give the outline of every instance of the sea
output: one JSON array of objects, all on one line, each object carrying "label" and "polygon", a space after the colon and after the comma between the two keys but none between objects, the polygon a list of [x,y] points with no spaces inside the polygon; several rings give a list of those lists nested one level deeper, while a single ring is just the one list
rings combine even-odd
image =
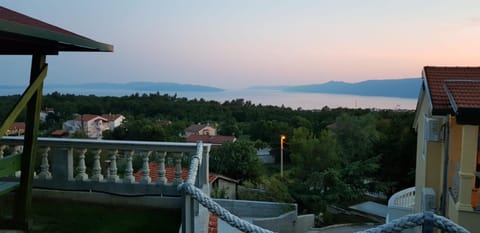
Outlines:
[{"label": "sea", "polygon": [[[178,97],[184,97],[188,99],[200,99],[217,101],[221,103],[237,99],[241,99],[256,104],[289,107],[293,109],[316,110],[326,107],[333,108],[377,109],[408,110],[415,110],[417,99],[399,98],[371,96],[346,95],[340,94],[309,93],[293,92],[287,92],[279,90],[261,89],[234,89],[215,92],[198,92],[194,91],[182,92],[171,91],[165,92],[160,92],[160,94],[176,95]],[[148,94],[152,91],[127,90],[115,89],[93,89],[71,88],[54,89],[46,87],[44,90],[44,95],[56,91],[63,94],[88,95],[105,96],[123,96],[135,94]],[[21,94],[24,89],[18,87],[12,88],[0,88],[0,95],[10,95]]]}]

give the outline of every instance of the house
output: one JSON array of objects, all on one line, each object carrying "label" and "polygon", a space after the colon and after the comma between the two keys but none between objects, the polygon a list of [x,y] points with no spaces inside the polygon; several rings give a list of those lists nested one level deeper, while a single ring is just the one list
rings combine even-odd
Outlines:
[{"label": "house", "polygon": [[17,135],[23,135],[25,132],[25,122],[15,122],[10,125],[10,126],[7,130],[5,134],[6,136]]},{"label": "house", "polygon": [[234,136],[224,136],[218,135],[214,136],[208,135],[191,135],[186,137],[186,142],[196,142],[201,141],[205,143],[218,144],[222,144],[225,142],[234,142],[236,141],[236,137]]},{"label": "house", "polygon": [[111,130],[115,129],[116,127],[120,126],[125,119],[125,118],[123,115],[119,114],[103,114],[100,116],[104,118],[107,120],[108,124],[108,129]]},{"label": "house", "polygon": [[211,173],[210,172],[209,181],[211,188],[211,190],[215,197],[215,198],[232,199],[237,199],[238,186],[239,182],[239,181],[219,174]]},{"label": "house", "polygon": [[[222,175],[213,173],[209,173],[209,183],[212,191],[215,192],[222,193],[222,197],[226,199],[236,199],[239,181]],[[158,171],[159,167],[158,163],[150,162],[149,165],[149,175],[151,178],[151,182],[156,182],[159,176]],[[173,183],[175,179],[175,167],[167,166],[165,168],[165,177],[168,183]],[[182,180],[186,180],[188,176],[188,169],[183,168],[181,175]],[[137,182],[141,180],[142,175],[142,171],[138,170],[134,175]]]},{"label": "house", "polygon": [[45,110],[42,110],[40,113],[40,120],[41,122],[45,122],[47,118],[48,114],[55,114],[55,112],[53,108],[45,108]]},{"label": "house", "polygon": [[436,67],[428,66],[423,69],[423,82],[417,105],[415,118],[413,126],[418,134],[417,139],[415,190],[415,199],[414,212],[420,212],[426,210],[434,210],[466,228],[472,232],[480,232],[480,214],[479,197],[480,179],[480,145],[479,141],[480,109],[480,67]]},{"label": "house", "polygon": [[100,116],[91,114],[85,114],[78,116],[73,120],[66,121],[63,125],[63,130],[70,133],[73,133],[79,130],[83,130],[87,137],[92,138],[101,138],[104,131],[108,129],[108,120]]},{"label": "house", "polygon": [[257,150],[257,155],[260,161],[265,164],[273,164],[275,161],[274,157],[275,156],[271,155],[271,149],[269,148],[261,148]]},{"label": "house", "polygon": [[208,124],[193,124],[185,129],[184,131],[185,133],[185,137],[188,137],[192,135],[206,135],[213,136],[217,135],[216,130],[216,129],[212,127]]}]

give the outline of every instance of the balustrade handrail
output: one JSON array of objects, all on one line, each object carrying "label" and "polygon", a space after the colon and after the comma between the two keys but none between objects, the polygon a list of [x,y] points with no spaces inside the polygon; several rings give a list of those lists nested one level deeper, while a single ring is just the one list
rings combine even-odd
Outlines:
[{"label": "balustrade handrail", "polygon": [[[197,143],[179,142],[167,142],[145,141],[115,140],[80,139],[62,138],[53,138],[39,137],[37,144],[40,146],[67,147],[77,147],[88,148],[121,149],[119,150],[126,149],[147,150],[158,150],[161,146],[161,150],[167,152],[175,152],[179,151],[184,152],[197,152]],[[3,136],[0,141],[6,143],[13,145],[23,145],[24,136]]]},{"label": "balustrade handrail", "polygon": [[[146,195],[179,196],[176,186],[184,181],[182,177],[182,160],[187,156],[193,156],[202,160],[202,154],[205,150],[207,154],[204,159],[208,159],[210,144],[196,143],[139,141],[127,141],[57,138],[38,138],[37,148],[40,164],[36,169],[37,173],[34,186],[38,188],[43,188],[80,191],[85,190],[130,196]],[[13,154],[21,153],[24,140],[23,136],[6,136],[0,138],[0,160],[4,156],[5,150]],[[190,179],[192,184],[201,188],[208,183],[208,160],[205,166],[198,167],[203,161],[197,161],[197,168]],[[174,168],[174,176],[167,174],[167,170],[171,172],[167,165]],[[134,165],[133,158],[142,159],[140,166],[138,159]],[[7,180],[17,179],[11,176],[3,178]],[[149,166],[157,167],[153,172]],[[117,165],[120,160],[122,169]],[[197,173],[201,174],[196,180]],[[156,181],[151,180],[156,177]]]},{"label": "balustrade handrail", "polygon": [[[255,232],[270,233],[271,231],[261,228],[234,215],[214,201],[208,195],[203,189],[204,181],[208,182],[208,173],[203,173],[198,177],[199,169],[208,169],[208,155],[210,144],[203,144],[202,142],[194,143],[164,142],[136,141],[95,140],[89,139],[41,138],[40,136],[37,143],[39,147],[51,148],[55,147],[64,148],[91,149],[96,149],[136,151],[143,150],[147,151],[180,152],[195,153],[191,158],[188,176],[184,183],[180,182],[176,188],[178,191],[182,191],[187,194],[204,206],[211,212],[217,215],[232,226],[245,232]],[[16,146],[22,146],[24,140],[22,136],[5,136],[0,139],[1,144],[6,144]],[[183,207],[188,211],[183,214],[191,217],[195,211],[195,207],[187,208]],[[179,171],[180,167],[177,167],[175,176],[180,175]],[[193,222],[185,222],[182,224],[193,224]],[[115,169],[114,183],[116,179],[116,167]],[[203,157],[204,153],[207,153],[207,158]],[[201,164],[204,159],[207,164]],[[96,175],[102,175],[97,170]],[[44,158],[47,163],[48,163],[46,155]],[[47,154],[49,149],[43,152]],[[146,168],[142,168],[147,174]],[[81,155],[84,160],[84,153]],[[45,170],[48,171],[48,164]],[[180,162],[175,162],[178,166]],[[104,178],[99,179],[94,181],[99,181]],[[184,197],[187,201],[189,197]],[[144,167],[147,166],[144,161]],[[86,164],[80,164],[82,167]]]},{"label": "balustrade handrail", "polygon": [[[398,192],[391,196],[391,197],[388,202],[388,207],[394,207],[411,208],[413,203],[415,202],[408,202],[409,205],[408,206],[399,204],[397,200],[409,198],[414,198],[415,194],[415,187],[411,187],[406,189],[405,189]],[[400,202],[403,204],[406,204],[402,202]]]}]

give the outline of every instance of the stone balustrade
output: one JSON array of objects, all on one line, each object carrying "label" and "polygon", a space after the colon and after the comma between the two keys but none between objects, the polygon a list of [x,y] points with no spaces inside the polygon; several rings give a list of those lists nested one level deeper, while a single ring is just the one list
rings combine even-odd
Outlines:
[{"label": "stone balustrade", "polygon": [[[101,140],[53,138],[38,138],[36,173],[34,187],[60,190],[95,191],[129,196],[148,195],[175,196],[180,197],[181,195],[177,189],[178,184],[184,182],[182,175],[184,167],[187,171],[191,156],[197,152],[197,143],[161,142]],[[11,154],[23,153],[23,137],[3,137],[0,143],[0,159]],[[208,153],[209,149],[205,149],[206,153],[202,158],[195,183],[197,187],[204,189],[203,185],[208,185]],[[150,163],[158,163],[158,170],[150,171]],[[167,168],[174,169],[173,177],[167,177]],[[13,175],[4,179],[16,179]],[[210,144],[203,144],[203,147],[210,147]]]}]

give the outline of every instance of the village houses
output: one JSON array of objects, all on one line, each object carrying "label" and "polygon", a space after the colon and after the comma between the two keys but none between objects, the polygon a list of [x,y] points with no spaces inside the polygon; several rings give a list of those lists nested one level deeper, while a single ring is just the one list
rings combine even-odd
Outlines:
[{"label": "village houses", "polygon": [[88,138],[102,138],[104,131],[108,130],[112,130],[120,125],[125,119],[125,117],[119,114],[107,114],[99,115],[87,114],[83,114],[78,116],[74,120],[69,120],[63,123],[63,130],[70,134],[74,133],[78,131],[83,131]]}]

